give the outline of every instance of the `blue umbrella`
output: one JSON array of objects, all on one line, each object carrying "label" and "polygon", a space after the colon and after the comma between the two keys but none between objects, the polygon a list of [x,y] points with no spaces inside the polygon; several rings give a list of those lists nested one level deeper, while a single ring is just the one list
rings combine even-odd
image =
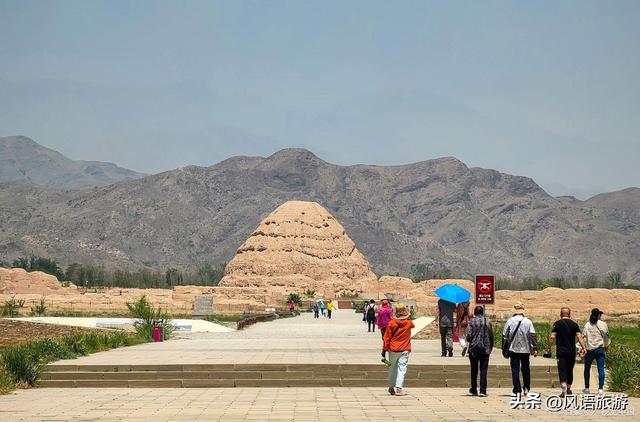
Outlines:
[{"label": "blue umbrella", "polygon": [[442,299],[453,303],[457,304],[470,301],[471,294],[465,289],[457,285],[453,284],[444,284],[435,290],[435,294]]}]

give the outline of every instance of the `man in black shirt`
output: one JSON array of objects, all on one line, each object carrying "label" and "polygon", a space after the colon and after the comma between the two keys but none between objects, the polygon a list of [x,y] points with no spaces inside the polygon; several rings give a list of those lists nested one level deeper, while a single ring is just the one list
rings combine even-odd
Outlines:
[{"label": "man in black shirt", "polygon": [[562,307],[560,315],[562,318],[554,323],[549,339],[549,343],[547,349],[547,354],[550,355],[551,347],[555,340],[556,346],[556,353],[558,370],[561,387],[561,392],[560,397],[564,397],[567,395],[572,395],[571,387],[573,380],[573,373],[576,357],[576,347],[575,342],[577,337],[582,349],[580,353],[581,358],[586,352],[586,347],[583,336],[577,323],[571,320],[571,310],[567,307]]}]

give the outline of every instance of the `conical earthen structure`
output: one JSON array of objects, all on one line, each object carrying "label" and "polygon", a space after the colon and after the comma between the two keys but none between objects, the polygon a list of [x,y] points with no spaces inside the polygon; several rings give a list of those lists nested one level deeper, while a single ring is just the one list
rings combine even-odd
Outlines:
[{"label": "conical earthen structure", "polygon": [[322,206],[315,202],[289,201],[280,206],[265,218],[251,235],[238,250],[236,255],[227,265],[224,278],[220,281],[220,286],[252,287],[281,287],[292,292],[302,293],[307,289],[314,290],[319,293],[332,295],[341,292],[360,292],[368,290],[376,283],[376,278],[364,256],[360,253],[339,222]]}]

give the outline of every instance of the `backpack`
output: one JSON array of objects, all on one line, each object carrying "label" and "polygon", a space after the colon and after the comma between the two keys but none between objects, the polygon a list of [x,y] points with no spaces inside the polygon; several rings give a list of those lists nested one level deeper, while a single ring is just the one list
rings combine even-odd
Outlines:
[{"label": "backpack", "polygon": [[369,305],[368,305],[367,313],[367,318],[371,318],[369,319],[375,318],[375,306]]}]

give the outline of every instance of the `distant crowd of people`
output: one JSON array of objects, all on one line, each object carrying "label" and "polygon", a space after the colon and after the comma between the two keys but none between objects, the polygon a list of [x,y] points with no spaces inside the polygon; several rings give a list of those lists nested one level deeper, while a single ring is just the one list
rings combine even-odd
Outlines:
[{"label": "distant crowd of people", "polygon": [[[605,357],[610,341],[607,323],[601,319],[603,312],[596,308],[592,310],[589,319],[582,328],[571,318],[571,308],[561,307],[560,318],[553,325],[544,357],[551,357],[551,348],[555,343],[559,382],[561,386],[560,397],[572,395],[573,372],[577,356],[584,357],[584,394],[590,394],[590,369],[595,360],[598,370],[598,394],[603,394],[605,377]],[[470,303],[455,304],[441,299],[438,303],[437,322],[441,339],[441,357],[453,357],[454,333],[459,339],[464,357],[468,353],[470,365],[470,384],[469,393],[473,395],[486,396],[489,360],[494,346],[494,335],[492,322],[486,317],[483,306],[477,306],[470,312]],[[372,299],[363,309],[363,319],[372,333],[378,325],[383,337],[382,358],[388,365],[388,381],[389,393],[393,395],[404,395],[403,385],[411,349],[411,329],[414,325],[410,317],[410,311],[404,304],[397,304],[394,312],[387,300],[383,300],[379,308]],[[538,344],[534,324],[525,315],[525,306],[521,301],[513,305],[513,316],[506,322],[502,331],[502,355],[509,360],[514,394],[528,394],[531,390],[530,356],[538,357]],[[576,348],[576,339],[581,349]]]},{"label": "distant crowd of people", "polygon": [[327,303],[323,300],[318,300],[312,304],[311,309],[313,313],[315,319],[322,317],[330,319],[332,318],[332,314],[335,307],[332,300],[327,301]]}]

